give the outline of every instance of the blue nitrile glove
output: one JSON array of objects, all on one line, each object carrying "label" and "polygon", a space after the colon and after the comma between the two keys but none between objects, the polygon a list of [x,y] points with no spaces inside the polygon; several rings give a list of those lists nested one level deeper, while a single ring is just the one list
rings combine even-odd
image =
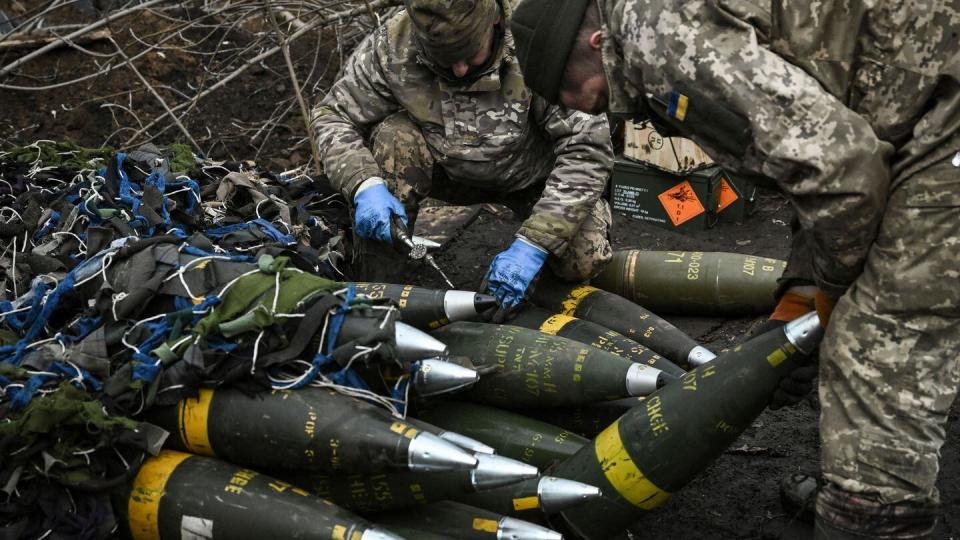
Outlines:
[{"label": "blue nitrile glove", "polygon": [[484,278],[487,292],[497,297],[502,310],[509,310],[521,302],[524,298],[528,288],[543,266],[548,256],[548,251],[519,236],[507,250],[503,251],[494,258]]},{"label": "blue nitrile glove", "polygon": [[375,239],[389,244],[393,242],[391,231],[391,216],[396,214],[406,226],[408,221],[403,205],[388,189],[382,180],[377,178],[373,178],[365,181],[358,189],[354,198],[355,206],[355,231],[360,238],[368,240]]}]

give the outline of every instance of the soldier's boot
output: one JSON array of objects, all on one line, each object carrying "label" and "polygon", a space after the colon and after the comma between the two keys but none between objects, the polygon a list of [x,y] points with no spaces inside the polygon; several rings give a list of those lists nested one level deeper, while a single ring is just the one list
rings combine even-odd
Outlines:
[{"label": "soldier's boot", "polygon": [[867,538],[881,540],[907,540],[931,538],[937,522],[937,509],[936,505],[911,503],[884,504],[867,495],[850,493],[843,490],[832,484],[828,483],[819,490],[816,503],[815,540],[859,540]]},{"label": "soldier's boot", "polygon": [[787,516],[792,520],[797,520],[811,525],[814,521],[814,511],[816,504],[816,500],[819,489],[819,482],[817,477],[803,473],[795,473],[782,478],[780,485],[780,494],[781,504]]}]

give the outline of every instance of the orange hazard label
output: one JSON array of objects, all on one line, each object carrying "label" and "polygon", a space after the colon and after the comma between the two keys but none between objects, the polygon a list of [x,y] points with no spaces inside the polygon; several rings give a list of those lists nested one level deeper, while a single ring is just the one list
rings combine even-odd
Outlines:
[{"label": "orange hazard label", "polygon": [[689,181],[684,181],[661,193],[658,197],[667,214],[676,227],[687,221],[696,217],[705,212],[705,209],[696,195]]},{"label": "orange hazard label", "polygon": [[717,212],[721,212],[728,206],[738,200],[738,195],[725,178],[721,178],[720,188],[719,192]]}]

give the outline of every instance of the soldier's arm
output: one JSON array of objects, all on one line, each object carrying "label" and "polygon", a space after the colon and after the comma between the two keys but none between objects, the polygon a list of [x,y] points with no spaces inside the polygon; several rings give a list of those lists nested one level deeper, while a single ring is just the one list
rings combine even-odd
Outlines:
[{"label": "soldier's arm", "polygon": [[[724,166],[760,174],[773,179],[791,200],[803,228],[808,231],[813,245],[813,270],[818,287],[837,297],[859,276],[884,211],[890,178],[889,159],[893,147],[877,138],[867,121],[824,90],[811,76],[759,45],[752,28],[707,2],[686,3],[673,13],[661,13],[653,25],[623,23],[626,65],[645,66],[651,108],[665,117],[665,121],[694,139]],[[647,37],[656,36],[656,47],[650,47]],[[637,72],[627,75],[636,81],[642,76]]]},{"label": "soldier's arm", "polygon": [[590,213],[604,190],[612,167],[613,155],[608,123],[605,116],[594,116],[575,111],[568,112],[547,104],[537,96],[533,104],[533,119],[552,142],[556,159],[553,169],[546,182],[542,196],[533,208],[531,216],[522,224],[519,234],[533,241],[555,255],[563,256],[570,242]]},{"label": "soldier's arm", "polygon": [[370,151],[364,144],[363,132],[399,108],[393,96],[386,75],[387,35],[382,26],[362,41],[348,59],[339,76],[324,98],[312,111],[312,124],[319,147],[319,152],[325,173],[331,181],[332,185],[350,199],[359,184],[368,178],[381,176],[381,170]]}]

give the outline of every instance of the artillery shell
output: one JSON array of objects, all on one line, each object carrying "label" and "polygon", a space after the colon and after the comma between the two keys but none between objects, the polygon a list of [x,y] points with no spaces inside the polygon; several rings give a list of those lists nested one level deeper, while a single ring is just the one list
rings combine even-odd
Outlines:
[{"label": "artillery shell", "polygon": [[613,259],[591,283],[598,288],[620,295],[658,313],[672,314],[736,316],[770,312],[775,306],[774,295],[778,281],[786,266],[786,261],[741,254],[720,252],[675,252],[627,250],[614,253]]},{"label": "artillery shell", "polygon": [[766,406],[782,378],[788,375],[816,346],[822,334],[817,315],[812,313],[742,344],[713,361],[685,375],[678,384],[667,386],[631,410],[601,433],[594,441],[556,469],[554,475],[599,486],[603,493],[602,497],[562,512],[563,522],[579,536],[588,539],[606,539],[619,533],[638,517],[639,512],[656,508],[699,474],[726,449]]},{"label": "artillery shell", "polygon": [[501,456],[480,454],[476,468],[470,471],[452,471],[423,473],[405,472],[390,472],[371,475],[352,475],[344,476],[313,473],[304,475],[297,472],[277,473],[280,477],[304,488],[344,508],[365,513],[400,509],[488,489],[498,488],[538,477],[538,468]]},{"label": "artillery shell", "polygon": [[541,477],[494,489],[473,493],[461,494],[450,497],[453,500],[498,513],[528,520],[539,520],[542,515],[549,515],[575,506],[601,496],[600,488],[579,482],[550,476]]},{"label": "artillery shell", "polygon": [[216,456],[235,463],[261,468],[324,471],[340,473],[371,473],[389,469],[432,470],[471,469],[476,465],[476,458],[466,451],[431,434],[423,432],[390,416],[387,412],[369,403],[325,389],[308,388],[292,391],[273,391],[261,396],[251,396],[232,388],[201,389],[198,399],[189,398],[172,407],[154,407],[146,415],[155,423],[172,433],[167,442],[173,448],[209,456]]},{"label": "artillery shell", "polygon": [[397,285],[381,283],[357,283],[356,291],[373,299],[387,298],[397,302],[404,322],[422,330],[431,330],[452,322],[467,320],[479,320],[481,313],[497,305],[496,297],[469,291],[461,291],[457,290],[447,291],[409,285]]},{"label": "artillery shell", "polygon": [[533,294],[533,302],[550,311],[590,321],[615,331],[662,355],[680,366],[698,366],[715,358],[714,354],[670,323],[648,310],[620,296],[591,286],[571,284],[548,278],[539,284]]},{"label": "artillery shell", "polygon": [[135,540],[202,538],[237,540],[271,538],[291,538],[325,540],[337,538],[347,540],[402,540],[398,536],[286,482],[215,459],[163,449],[158,456],[148,459],[143,465],[134,480],[127,499],[126,514],[130,535]]},{"label": "artillery shell", "polygon": [[604,350],[638,363],[646,364],[659,369],[668,375],[676,377],[682,376],[685,371],[650,349],[633,340],[628,338],[617,332],[601,326],[593,322],[561,314],[555,314],[534,305],[528,305],[509,322],[509,324],[560,336]]},{"label": "artillery shell", "polygon": [[588,440],[564,429],[515,413],[483,405],[463,402],[447,402],[436,407],[419,412],[417,417],[434,425],[469,436],[493,447],[499,454],[525,462],[542,469],[569,458],[587,444]]}]

